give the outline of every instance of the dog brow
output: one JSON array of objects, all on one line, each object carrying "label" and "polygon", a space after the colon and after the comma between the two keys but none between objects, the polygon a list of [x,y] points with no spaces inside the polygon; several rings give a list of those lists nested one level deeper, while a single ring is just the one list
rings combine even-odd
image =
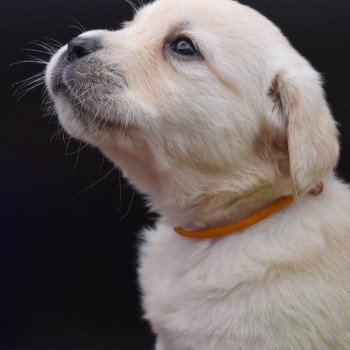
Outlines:
[{"label": "dog brow", "polygon": [[177,35],[182,32],[186,30],[190,27],[190,23],[191,24],[189,19],[185,19],[183,20],[178,22],[171,25],[169,32],[172,35]]}]

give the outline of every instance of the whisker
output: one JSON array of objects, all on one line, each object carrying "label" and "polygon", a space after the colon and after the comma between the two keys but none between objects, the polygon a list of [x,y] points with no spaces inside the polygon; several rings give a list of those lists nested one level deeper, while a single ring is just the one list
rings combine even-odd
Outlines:
[{"label": "whisker", "polygon": [[85,32],[87,31],[85,27],[83,26],[81,22],[79,22],[76,18],[72,17],[71,17],[78,25],[77,29],[78,28],[82,31],[80,32]]},{"label": "whisker", "polygon": [[134,10],[132,11],[136,12],[138,11],[138,7],[130,0],[123,0]]},{"label": "whisker", "polygon": [[[81,146],[82,142],[79,142],[79,146],[76,158],[74,163],[73,172],[75,174],[76,174],[76,170],[79,158],[80,152],[82,149],[86,147],[86,146],[81,147],[83,146]],[[70,153],[69,155],[71,155]]]},{"label": "whisker", "polygon": [[[91,121],[88,126],[90,128],[93,123],[95,123],[98,116],[98,115],[103,108],[104,107],[108,104],[109,100],[108,99],[105,101],[102,100],[100,105],[97,110],[95,114],[91,119]],[[99,126],[98,122],[97,125],[98,126]]]},{"label": "whisker", "polygon": [[65,154],[67,155],[69,146],[72,139],[69,135],[68,140],[67,144],[66,142]]},{"label": "whisker", "polygon": [[135,195],[135,191],[133,187],[132,188],[132,196],[128,207],[125,214],[120,218],[120,221],[124,220],[126,218],[130,211]]},{"label": "whisker", "polygon": [[38,64],[47,65],[48,63],[49,62],[39,59],[35,60],[21,60],[10,64],[9,66],[11,67],[19,64],[28,63],[34,63]]},{"label": "whisker", "polygon": [[101,171],[105,160],[105,158],[102,154],[102,160],[98,171],[99,175]]},{"label": "whisker", "polygon": [[[107,118],[111,110],[114,106],[113,104],[113,100],[111,99],[107,99],[107,102],[105,106],[108,106],[106,105],[110,104],[108,108],[109,109],[105,109],[104,114],[105,115],[105,119],[103,123],[99,123],[98,128],[100,128],[102,130],[104,129],[108,121],[108,119]],[[102,119],[101,121],[103,121]]]},{"label": "whisker", "polygon": [[59,47],[63,46],[63,44],[59,41],[53,38],[49,37],[45,37],[44,39],[50,40],[54,42],[56,46],[57,45]]},{"label": "whisker", "polygon": [[32,76],[22,80],[13,84],[12,83],[12,87],[13,87],[23,82],[25,82],[34,78],[36,78],[42,76],[43,76],[44,73],[42,72],[40,72]]},{"label": "whisker", "polygon": [[[69,145],[71,138],[71,137],[68,133],[64,132],[62,136],[63,136],[62,141],[63,139],[63,142],[66,146],[66,150],[68,145]],[[68,138],[68,142],[67,140]]]},{"label": "whisker", "polygon": [[46,54],[46,55],[49,54],[47,51],[45,51],[34,49],[28,48],[24,48],[20,50],[23,51],[27,51],[39,53]]},{"label": "whisker", "polygon": [[100,179],[96,182],[90,186],[79,192],[77,193],[80,194],[85,193],[87,191],[91,189],[101,182],[111,174],[115,168],[113,165],[112,169],[111,169]]},{"label": "whisker", "polygon": [[38,44],[42,45],[47,48],[55,48],[61,46],[61,43],[59,42],[56,43],[56,42],[51,43],[45,42],[41,40],[34,40],[33,42],[34,44]]},{"label": "whisker", "polygon": [[49,55],[50,54],[53,55],[57,50],[60,46],[61,45],[47,44],[42,42],[38,40],[28,43],[30,44],[38,46],[47,51]]},{"label": "whisker", "polygon": [[139,9],[140,8],[144,6],[144,4],[143,0],[138,0]]},{"label": "whisker", "polygon": [[13,93],[13,97],[19,100],[20,99],[30,91],[43,84],[43,82],[41,81],[37,82],[35,82],[18,90],[16,89],[17,90]]},{"label": "whisker", "polygon": [[64,132],[64,130],[58,122],[57,124],[58,128],[57,132],[54,133],[50,139],[50,144],[54,143],[53,142],[53,139],[56,138],[56,141],[62,132],[63,134]]},{"label": "whisker", "polygon": [[[82,104],[85,102],[95,94],[95,92],[94,90],[98,87],[104,84],[105,83],[101,83],[94,85],[95,86],[89,88],[84,91],[79,95],[76,95],[73,88],[73,92],[75,96],[74,99],[77,101],[77,105]],[[85,99],[81,101],[79,100],[88,93],[91,92],[92,92],[92,95],[88,96],[89,97]]]},{"label": "whisker", "polygon": [[83,32],[80,27],[79,27],[75,25],[71,25],[67,27],[75,29],[77,29],[81,35]]},{"label": "whisker", "polygon": [[32,80],[26,81],[23,83],[14,91],[13,96],[19,100],[30,91],[43,84],[44,82],[43,78],[41,77],[37,78]]},{"label": "whisker", "polygon": [[40,107],[43,113],[43,118],[50,116],[52,117],[56,115],[56,111],[55,110],[53,101],[51,100],[49,95],[46,89],[45,88],[44,95],[46,97],[44,97]]},{"label": "whisker", "polygon": [[90,144],[85,144],[85,142],[83,146],[82,143],[84,142],[80,141],[78,150],[77,150],[70,152],[66,152],[66,155],[69,156],[74,155],[78,153],[82,150],[90,146],[88,145]]},{"label": "whisker", "polygon": [[42,109],[46,108],[48,104],[51,104],[50,97],[46,89],[45,89],[44,93],[44,97],[41,103],[40,109],[41,107]]},{"label": "whisker", "polygon": [[[35,84],[38,82],[44,82],[43,76],[41,75],[39,76],[33,76],[28,79],[24,80],[16,89],[14,92],[14,94],[15,94],[25,88],[33,84]],[[14,86],[18,84],[13,84],[13,87],[16,87]]]},{"label": "whisker", "polygon": [[117,213],[119,214],[121,210],[122,204],[122,192],[121,179],[122,173],[121,175],[121,171],[122,170],[118,169],[118,176],[119,192],[119,207]]}]

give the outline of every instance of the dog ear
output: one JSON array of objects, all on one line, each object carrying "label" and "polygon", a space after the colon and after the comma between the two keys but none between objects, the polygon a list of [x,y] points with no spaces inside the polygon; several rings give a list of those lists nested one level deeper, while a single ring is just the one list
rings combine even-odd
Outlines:
[{"label": "dog ear", "polygon": [[[292,179],[294,187],[294,195],[301,196],[305,194],[321,181],[336,166],[339,156],[339,150],[338,133],[335,122],[330,112],[329,108],[325,99],[319,76],[315,71],[308,67],[303,74],[303,76],[291,76],[283,72],[276,75],[271,85],[269,94],[275,103],[275,110],[277,110],[277,118],[284,120],[284,128],[288,146],[290,175]],[[281,121],[277,122],[281,125]]]}]

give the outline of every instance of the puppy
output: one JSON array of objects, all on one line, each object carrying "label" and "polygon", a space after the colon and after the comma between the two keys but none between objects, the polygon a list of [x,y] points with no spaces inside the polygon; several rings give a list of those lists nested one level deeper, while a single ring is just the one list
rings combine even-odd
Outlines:
[{"label": "puppy", "polygon": [[143,232],[144,242],[140,250],[139,271],[145,314],[157,336],[156,350],[243,350],[350,349],[350,195],[348,187],[337,180],[333,173],[339,154],[337,129],[324,97],[320,76],[270,21],[252,9],[230,0],[158,0],[138,11],[133,20],[116,31],[89,31],[73,39],[53,56],[46,72],[46,83],[61,124],[73,136],[96,146],[119,167],[134,186],[148,196],[150,204],[162,217],[156,229]]}]

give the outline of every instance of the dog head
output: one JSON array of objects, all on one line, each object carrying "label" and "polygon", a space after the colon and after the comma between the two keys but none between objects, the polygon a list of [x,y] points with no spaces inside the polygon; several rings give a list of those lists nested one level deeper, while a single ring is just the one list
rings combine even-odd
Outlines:
[{"label": "dog head", "polygon": [[62,125],[71,135],[97,146],[122,169],[127,177],[142,191],[152,196],[158,210],[174,202],[181,204],[203,197],[232,194],[237,197],[243,194],[256,192],[261,188],[279,188],[280,183],[285,183],[284,190],[302,196],[329,173],[336,164],[339,151],[336,126],[326,102],[318,73],[291,46],[287,40],[271,22],[252,9],[230,0],[158,0],[140,9],[132,21],[123,25],[122,29],[114,31],[99,30],[87,32],[73,39],[56,53],[47,68],[46,77],[47,86]]}]

